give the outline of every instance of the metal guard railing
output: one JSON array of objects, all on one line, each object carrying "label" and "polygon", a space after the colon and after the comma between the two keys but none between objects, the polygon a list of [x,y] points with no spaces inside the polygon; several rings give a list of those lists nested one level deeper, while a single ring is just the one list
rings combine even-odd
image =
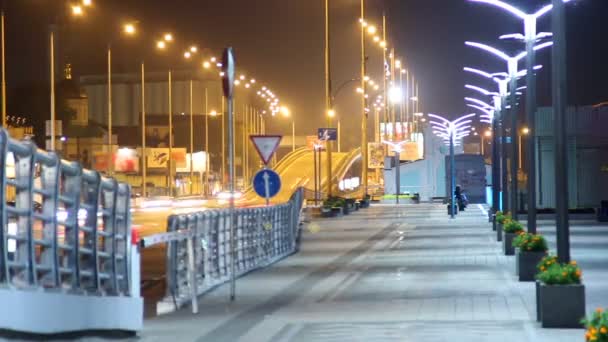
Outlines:
[{"label": "metal guard railing", "polygon": [[[231,279],[230,269],[231,261],[229,209],[202,211],[194,214],[174,215],[168,218],[168,233],[183,233],[180,237],[167,243],[167,296],[163,302],[171,302],[177,308],[190,301],[196,296],[202,294]],[[303,205],[303,189],[298,189],[288,203],[269,207],[247,208],[235,208],[235,273],[237,277],[259,268],[267,266],[297,251],[299,246],[299,230],[300,216]]]},{"label": "metal guard railing", "polygon": [[[130,295],[129,279],[131,238],[130,187],[126,184],[118,183],[113,179],[101,177],[98,172],[84,169],[78,163],[62,160],[53,152],[48,152],[38,149],[33,142],[12,140],[4,129],[0,129],[0,198],[0,213],[3,227],[0,231],[0,284],[13,289],[41,289],[76,294],[88,294],[112,296]],[[14,161],[14,178],[7,178],[11,156]]]}]

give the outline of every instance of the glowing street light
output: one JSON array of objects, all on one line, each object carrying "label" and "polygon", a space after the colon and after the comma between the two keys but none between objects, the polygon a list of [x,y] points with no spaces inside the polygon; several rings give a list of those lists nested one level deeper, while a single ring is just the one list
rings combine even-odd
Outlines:
[{"label": "glowing street light", "polygon": [[82,2],[83,6],[88,7],[92,6],[92,0],[83,0]]},{"label": "glowing street light", "polygon": [[78,5],[74,5],[71,7],[72,11],[72,15],[78,17],[83,16],[84,12],[82,6]]},{"label": "glowing street light", "polygon": [[136,33],[136,29],[135,25],[131,23],[128,23],[123,26],[123,32],[128,35],[133,35]]},{"label": "glowing street light", "polygon": [[[474,42],[465,42],[466,45],[483,50],[494,55],[507,62],[508,76],[510,84],[509,89],[511,93],[510,102],[512,112],[511,117],[511,124],[512,128],[511,132],[512,146],[512,155],[518,155],[517,127],[518,123],[516,112],[516,98],[517,80],[519,72],[518,69],[518,64],[520,60],[529,55],[527,51],[522,52],[514,56],[510,56],[502,51],[488,45]],[[511,188],[510,205],[513,210],[513,218],[517,219],[517,194],[518,183],[517,180],[518,165],[517,164],[518,160],[516,159],[511,162]],[[550,46],[554,43],[551,42],[547,42],[532,47],[530,50],[534,52]]]},{"label": "glowing street light", "polygon": [[400,87],[393,87],[389,89],[389,99],[391,103],[396,104],[401,103],[403,99],[403,95],[402,91]]},{"label": "glowing street light", "polygon": [[164,41],[168,42],[172,42],[173,40],[174,39],[172,34],[170,33],[166,33],[163,37]]},{"label": "glowing street light", "polygon": [[160,50],[165,50],[167,46],[166,45],[165,41],[158,41],[156,45],[156,48]]},{"label": "glowing street light", "polygon": [[453,220],[457,207],[455,201],[455,165],[454,148],[456,141],[469,135],[472,121],[473,120],[469,120],[477,114],[470,114],[462,116],[452,121],[448,120],[441,116],[434,114],[428,114],[429,118],[436,119],[429,122],[433,128],[433,133],[444,140],[444,142],[449,142],[450,152],[450,167],[451,165],[450,186],[451,192],[450,196],[451,200],[450,207],[450,216]]},{"label": "glowing street light", "polygon": [[211,63],[208,61],[204,61],[202,65],[204,69],[209,69],[211,67]]},{"label": "glowing street light", "polygon": [[[527,13],[509,4],[499,0],[471,0],[469,1],[492,5],[506,11],[522,20],[524,28],[524,34],[514,34],[504,35],[499,38],[504,39],[517,39],[525,42],[527,54],[526,65],[527,73],[526,120],[532,129],[535,125],[536,99],[536,82],[532,71],[535,63],[534,48],[534,44],[541,39],[552,37],[552,33],[537,33],[537,20],[553,9],[553,4],[546,5],[536,12],[531,13]],[[536,171],[535,166],[536,154],[535,139],[531,138],[528,142],[528,147],[529,151],[528,156],[527,185],[528,194],[527,198],[528,202],[528,231],[532,233],[536,233]],[[564,4],[572,0],[563,0]],[[561,1],[555,1],[556,5]]]}]

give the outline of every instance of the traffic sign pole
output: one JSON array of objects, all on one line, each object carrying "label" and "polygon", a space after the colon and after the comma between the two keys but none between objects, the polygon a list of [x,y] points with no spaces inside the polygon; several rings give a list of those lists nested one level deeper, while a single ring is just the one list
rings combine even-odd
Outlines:
[{"label": "traffic sign pole", "polygon": [[228,130],[229,154],[229,189],[230,193],[229,204],[230,245],[230,261],[231,277],[230,298],[231,302],[235,300],[236,285],[235,268],[236,249],[235,246],[236,241],[235,236],[236,231],[235,227],[234,192],[234,177],[235,173],[234,166],[234,136],[233,123],[234,119],[233,114],[233,98],[235,70],[235,64],[233,50],[230,46],[224,50],[222,61],[222,67],[224,72],[223,87],[224,95],[227,99]]}]

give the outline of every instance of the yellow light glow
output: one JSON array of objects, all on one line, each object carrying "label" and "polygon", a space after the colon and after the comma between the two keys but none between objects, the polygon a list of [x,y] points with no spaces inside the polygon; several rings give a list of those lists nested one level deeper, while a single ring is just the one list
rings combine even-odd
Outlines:
[{"label": "yellow light glow", "polygon": [[245,83],[245,88],[250,88],[250,84],[248,82],[246,85]]},{"label": "yellow light glow", "polygon": [[250,83],[255,84],[256,82],[256,80],[255,79],[251,79],[250,82]]},{"label": "yellow light glow", "polygon": [[214,117],[217,116],[217,111],[213,110],[210,112],[210,115]]},{"label": "yellow light glow", "polygon": [[239,79],[240,77],[240,80],[245,80],[245,76],[244,75],[240,75]]},{"label": "yellow light glow", "polygon": [[377,43],[380,42],[381,38],[379,36],[375,36],[373,39],[373,41]]},{"label": "yellow light glow", "polygon": [[216,57],[213,57],[209,60],[213,63],[215,63],[217,61]]},{"label": "yellow light glow", "polygon": [[136,28],[134,24],[128,23],[123,26],[123,31],[128,35],[134,35],[136,32]]},{"label": "yellow light glow", "polygon": [[377,85],[375,85],[374,88],[374,90],[377,90],[375,91],[379,90],[379,86]]},{"label": "yellow light glow", "polygon": [[83,0],[82,3],[83,5],[88,7],[92,5],[92,0]]},{"label": "yellow light glow", "polygon": [[485,137],[490,137],[492,136],[492,132],[488,130],[489,131],[485,131],[484,133]]},{"label": "yellow light glow", "polygon": [[236,86],[240,85],[241,82],[239,80],[235,80],[234,83],[235,87]]},{"label": "yellow light glow", "polygon": [[190,59],[191,57],[191,53],[189,51],[185,51],[187,52],[184,52],[184,56],[186,59]]},{"label": "yellow light glow", "polygon": [[169,42],[173,41],[173,35],[170,33],[166,33],[164,36],[164,40],[167,42]]},{"label": "yellow light glow", "polygon": [[379,43],[381,47],[385,48],[387,45],[388,44],[384,41],[382,41]]},{"label": "yellow light glow", "polygon": [[285,117],[289,117],[290,115],[290,110],[286,107],[284,106],[280,108],[281,112]]},{"label": "yellow light glow", "polygon": [[395,63],[396,68],[401,68],[401,62],[400,60],[396,60]]},{"label": "yellow light glow", "polygon": [[373,35],[374,34],[377,32],[377,28],[376,27],[372,25],[373,26],[369,26],[367,29],[368,33]]},{"label": "yellow light glow", "polygon": [[522,133],[525,135],[529,134],[530,132],[529,128],[525,127],[522,129]]},{"label": "yellow light glow", "polygon": [[336,113],[334,110],[330,109],[327,113],[328,117],[332,118],[335,117]]},{"label": "yellow light glow", "polygon": [[191,46],[190,48],[190,52],[193,53],[197,53],[198,49],[196,46]]},{"label": "yellow light glow", "polygon": [[371,79],[370,78],[369,76],[364,76],[364,81],[367,82]]},{"label": "yellow light glow", "polygon": [[363,93],[363,89],[361,88],[357,88],[356,91],[358,93]]},{"label": "yellow light glow", "polygon": [[157,49],[163,50],[166,49],[166,45],[165,41],[158,41],[156,45]]},{"label": "yellow light glow", "polygon": [[202,66],[204,67],[202,68],[209,69],[211,67],[211,63],[209,61],[205,61],[206,62],[203,62]]},{"label": "yellow light glow", "polygon": [[84,12],[83,11],[82,7],[79,5],[75,5],[73,6],[72,7],[72,15],[77,16],[82,16]]}]

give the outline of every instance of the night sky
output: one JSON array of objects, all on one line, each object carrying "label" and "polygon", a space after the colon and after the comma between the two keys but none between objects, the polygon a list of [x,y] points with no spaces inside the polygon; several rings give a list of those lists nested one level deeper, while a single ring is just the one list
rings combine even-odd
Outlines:
[{"label": "night sky", "polygon": [[[255,77],[271,87],[294,114],[297,121],[297,134],[308,135],[320,124],[324,111],[323,0],[104,0],[96,0],[96,7],[83,18],[77,21],[64,19],[59,39],[77,75],[101,73],[105,71],[105,47],[112,42],[116,72],[134,72],[142,57],[150,66],[148,70],[163,70],[169,65],[185,66],[181,60],[181,50],[193,42],[218,56],[226,45],[235,46],[239,71]],[[419,80],[423,111],[449,115],[461,114],[467,110],[462,99],[465,95],[464,83],[474,83],[490,87],[488,83],[462,72],[464,65],[490,70],[501,71],[507,67],[496,58],[464,46],[465,39],[483,42],[515,52],[521,48],[517,43],[497,42],[497,36],[522,31],[522,23],[491,6],[469,3],[463,0],[367,0],[368,21],[380,24],[383,10],[388,15],[389,41]],[[583,105],[608,101],[608,27],[605,23],[608,0],[577,0],[575,4],[568,5],[568,60],[570,104]],[[33,83],[45,83],[48,78],[48,54],[47,33],[53,17],[61,17],[63,0],[5,0],[7,19],[7,78],[9,89]],[[332,68],[334,87],[359,75],[359,0],[331,0]],[[351,130],[357,134],[350,134],[350,143],[354,144],[357,140],[360,115],[354,85],[341,93],[337,99],[337,109],[346,130]],[[550,50],[540,53],[538,63],[546,66],[539,76],[539,100],[541,104],[550,104]],[[167,29],[178,38],[173,56],[160,56],[151,49],[156,38]],[[118,25],[127,19],[138,19],[141,31],[137,39],[129,40],[120,37]],[[371,75],[378,80],[382,61],[380,49],[370,45],[368,52]],[[529,12],[550,1],[508,0]],[[272,126],[277,131],[287,131],[288,122],[277,118]],[[550,31],[550,15],[541,20],[540,30]]]}]

